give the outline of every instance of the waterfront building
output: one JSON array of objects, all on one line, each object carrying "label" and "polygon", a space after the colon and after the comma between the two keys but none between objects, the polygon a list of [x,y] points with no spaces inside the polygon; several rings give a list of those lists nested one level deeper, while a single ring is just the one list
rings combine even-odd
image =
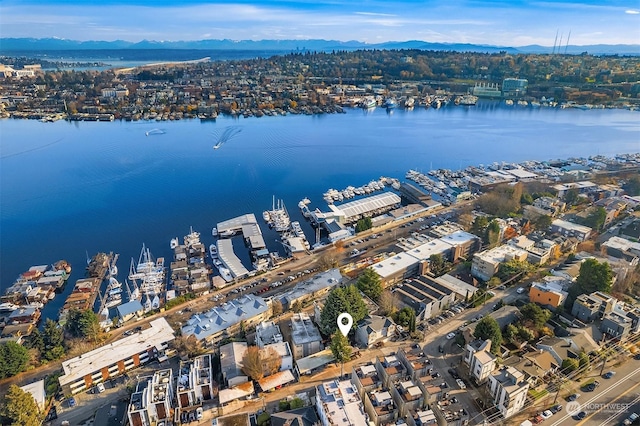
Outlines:
[{"label": "waterfront building", "polygon": [[326,294],[335,287],[340,285],[344,282],[344,278],[337,267],[317,274],[310,278],[296,284],[294,288],[279,296],[275,296],[282,304],[284,311],[290,310],[294,303],[298,302],[302,303],[307,300],[318,299]]},{"label": "waterfront building", "polygon": [[527,90],[528,86],[528,79],[510,78],[505,78],[502,83],[502,94],[504,98],[519,98],[526,95]]},{"label": "waterfront building", "polygon": [[503,367],[489,375],[489,383],[488,387],[494,403],[496,407],[505,419],[507,419],[522,410],[524,406],[529,388],[529,383],[524,379],[524,375],[519,371],[512,367]]},{"label": "waterfront building", "polygon": [[566,194],[569,190],[574,190],[578,192],[578,194],[586,194],[594,190],[597,186],[596,184],[590,181],[581,181],[577,182],[571,182],[555,185],[551,187],[556,191],[559,198],[564,198]]},{"label": "waterfront building", "polygon": [[472,94],[480,98],[501,98],[502,94],[501,90],[498,84],[494,83],[487,83],[484,82],[480,83],[475,83],[475,84],[472,90]]},{"label": "waterfront building", "polygon": [[63,374],[58,379],[63,392],[70,395],[85,391],[95,385],[144,364],[156,359],[162,359],[170,341],[175,338],[174,332],[164,317],[149,322],[150,327],[106,345],[66,361],[62,362]]},{"label": "waterfront building", "polygon": [[290,343],[293,356],[296,360],[307,357],[324,349],[322,342],[322,338],[319,331],[306,313],[293,313],[290,321],[291,333],[291,339]]},{"label": "waterfront building", "polygon": [[150,426],[159,424],[159,422],[171,422],[173,418],[173,412],[171,404],[174,396],[173,379],[172,369],[158,370],[150,377],[144,378],[138,382],[136,390],[131,396],[130,403],[127,412],[127,416],[129,420],[129,424],[133,426]]},{"label": "waterfront building", "polygon": [[368,418],[365,412],[363,403],[359,396],[355,387],[349,380],[340,381],[336,379],[331,381],[325,382],[316,387],[316,407],[322,426],[338,426],[367,425]]}]

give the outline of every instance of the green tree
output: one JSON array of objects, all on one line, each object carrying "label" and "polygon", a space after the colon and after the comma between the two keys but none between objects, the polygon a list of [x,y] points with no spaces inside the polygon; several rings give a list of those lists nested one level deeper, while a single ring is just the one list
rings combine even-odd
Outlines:
[{"label": "green tree", "polygon": [[3,424],[14,426],[37,426],[41,425],[44,419],[36,402],[32,395],[28,392],[23,391],[21,388],[15,385],[11,385],[7,393],[4,398],[4,402],[0,410],[0,414],[3,418]]},{"label": "green tree", "polygon": [[581,371],[586,371],[589,369],[590,365],[590,360],[588,354],[587,354],[583,351],[578,354],[579,367]]},{"label": "green tree", "polygon": [[291,410],[300,408],[304,407],[304,402],[302,399],[298,398],[294,398],[289,402],[289,406]]},{"label": "green tree", "polygon": [[485,231],[485,236],[484,240],[486,244],[490,247],[496,247],[500,241],[500,226],[498,222],[494,218],[488,225]]},{"label": "green tree", "polygon": [[543,327],[546,322],[550,319],[552,314],[549,310],[541,308],[540,306],[534,303],[529,303],[520,308],[520,311],[527,326],[526,322],[530,322],[535,329],[539,329]]},{"label": "green tree", "polygon": [[503,283],[502,282],[497,276],[492,276],[487,283],[487,288],[494,288],[499,286]]},{"label": "green tree", "polygon": [[359,276],[356,284],[357,288],[374,301],[378,301],[383,290],[383,289],[380,277],[374,270],[370,268],[366,268]]},{"label": "green tree", "polygon": [[595,259],[587,259],[581,264],[579,274],[576,280],[576,284],[582,293],[591,293],[595,291],[599,291],[609,293],[611,290],[613,278],[613,272],[609,263],[605,261],[599,262]]},{"label": "green tree", "polygon": [[408,307],[404,307],[399,311],[395,315],[394,320],[397,324],[403,326],[401,327],[409,328],[412,320],[416,315],[414,310]]},{"label": "green tree", "polygon": [[372,221],[370,217],[367,217],[360,219],[357,221],[355,229],[356,233],[359,233],[368,230],[372,228]]},{"label": "green tree", "polygon": [[340,332],[336,332],[333,336],[331,341],[330,346],[331,351],[335,358],[337,363],[343,363],[349,361],[351,358],[352,347],[351,347],[347,338]]},{"label": "green tree", "polygon": [[576,189],[570,189],[565,192],[564,199],[566,203],[570,206],[576,204],[580,196],[578,190]]},{"label": "green tree", "polygon": [[525,274],[532,270],[532,265],[526,261],[521,261],[514,259],[501,263],[496,274],[500,279],[504,282],[514,277],[519,274]]},{"label": "green tree", "polygon": [[552,216],[546,215],[542,215],[537,217],[534,221],[534,225],[537,230],[541,230],[542,231],[546,230],[550,227],[553,220]]},{"label": "green tree", "polygon": [[631,176],[622,186],[626,193],[631,196],[635,196],[640,195],[640,175],[635,175]]},{"label": "green tree", "polygon": [[30,359],[28,350],[21,345],[13,341],[8,341],[0,344],[0,379],[13,376],[25,370]]},{"label": "green tree", "polygon": [[596,231],[600,231],[604,225],[607,215],[606,210],[602,207],[598,207],[593,209],[592,209],[583,222],[584,225],[590,227]]},{"label": "green tree", "polygon": [[43,338],[45,346],[44,352],[41,352],[42,356],[47,360],[56,360],[63,356],[65,352],[64,339],[64,331],[57,322],[47,318],[43,331]]},{"label": "green tree", "polygon": [[355,325],[366,316],[367,310],[362,297],[355,286],[351,285],[347,287],[339,287],[332,290],[328,295],[321,313],[320,324],[320,329],[323,334],[327,336],[332,335],[337,329],[337,318],[341,313],[346,312],[352,316]]},{"label": "green tree", "polygon": [[487,217],[485,216],[477,216],[474,220],[471,227],[471,232],[478,236],[483,236],[485,232],[485,230],[488,225],[489,221]]},{"label": "green tree", "polygon": [[497,353],[501,344],[503,340],[499,324],[497,322],[494,318],[489,316],[486,316],[477,322],[474,333],[474,337],[483,340],[490,339],[492,343],[491,346],[491,353]]},{"label": "green tree", "polygon": [[69,312],[65,330],[74,337],[85,338],[95,338],[95,326],[99,326],[99,318],[93,311],[89,309],[81,311],[74,309]]},{"label": "green tree", "polygon": [[534,200],[533,199],[532,195],[528,193],[523,193],[520,200],[521,204],[532,205]]},{"label": "green tree", "polygon": [[429,268],[432,274],[437,277],[443,275],[449,271],[451,267],[451,264],[445,260],[441,254],[432,254],[429,259]]},{"label": "green tree", "polygon": [[579,360],[574,358],[567,358],[562,361],[561,368],[563,374],[571,373],[579,368]]}]

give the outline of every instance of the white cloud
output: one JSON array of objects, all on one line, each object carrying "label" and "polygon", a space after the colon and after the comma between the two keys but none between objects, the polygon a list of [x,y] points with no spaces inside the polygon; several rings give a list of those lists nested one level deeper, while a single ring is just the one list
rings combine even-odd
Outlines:
[{"label": "white cloud", "polygon": [[640,14],[640,11],[636,10],[626,10],[625,13],[628,14],[635,15]]}]

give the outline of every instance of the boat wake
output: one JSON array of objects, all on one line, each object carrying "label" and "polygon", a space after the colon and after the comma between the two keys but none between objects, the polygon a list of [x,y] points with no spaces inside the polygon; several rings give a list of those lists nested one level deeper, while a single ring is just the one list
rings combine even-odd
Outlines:
[{"label": "boat wake", "polygon": [[217,149],[221,147],[225,143],[242,131],[242,126],[230,126],[225,128],[221,135],[218,139],[218,141],[213,147],[213,149]]},{"label": "boat wake", "polygon": [[145,132],[145,136],[148,136],[165,134],[167,132],[164,130],[155,128],[155,129],[150,130]]}]

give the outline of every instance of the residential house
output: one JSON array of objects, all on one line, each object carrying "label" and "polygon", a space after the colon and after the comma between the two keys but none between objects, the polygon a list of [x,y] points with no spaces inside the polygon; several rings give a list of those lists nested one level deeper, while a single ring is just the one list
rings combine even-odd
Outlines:
[{"label": "residential house", "polygon": [[316,426],[320,423],[318,417],[313,407],[310,406],[297,409],[281,412],[271,414],[270,421],[271,426]]},{"label": "residential house", "polygon": [[543,281],[537,282],[533,282],[529,290],[529,296],[530,302],[534,302],[547,308],[554,309],[560,306],[563,306],[569,293],[565,290],[567,281],[561,277],[548,276],[543,278]]},{"label": "residential house", "polygon": [[567,237],[574,237],[580,241],[584,241],[588,239],[591,235],[592,229],[586,226],[580,225],[572,222],[566,221],[559,219],[557,219],[552,222],[551,227],[551,232],[560,234]]},{"label": "residential house", "polygon": [[398,417],[398,411],[389,391],[385,390],[373,390],[366,393],[363,400],[365,410],[371,422],[376,426],[394,424]]},{"label": "residential house", "polygon": [[165,318],[158,318],[149,323],[150,327],[143,329],[138,333],[125,337],[73,358],[62,362],[63,374],[58,379],[63,392],[68,395],[73,395],[88,390],[93,386],[108,379],[124,373],[163,356],[168,347],[168,343],[175,338],[174,331],[168,323]]},{"label": "residential house", "polygon": [[174,395],[172,369],[158,370],[151,377],[145,378],[138,382],[136,390],[131,396],[129,407],[127,411],[127,416],[129,420],[129,424],[133,426],[149,426],[156,425],[160,422],[170,422],[173,420],[172,403]]},{"label": "residential house", "polygon": [[382,388],[382,384],[377,372],[375,365],[372,363],[368,363],[364,365],[354,366],[352,369],[351,380],[354,384],[361,398],[364,398],[364,394],[378,388]]},{"label": "residential house", "polygon": [[617,309],[605,314],[600,325],[600,329],[608,338],[616,338],[624,341],[631,332],[633,328],[633,319],[626,315],[628,314],[621,309]]},{"label": "residential house", "polygon": [[484,281],[487,281],[497,273],[501,263],[507,262],[513,260],[525,261],[527,258],[527,251],[508,245],[503,245],[478,253],[474,254],[472,263],[471,272],[472,275]]},{"label": "residential house", "polygon": [[492,341],[488,339],[486,340],[475,340],[466,345],[463,361],[469,366],[469,375],[476,383],[480,384],[484,383],[495,368],[497,358],[490,351]]},{"label": "residential house", "polygon": [[291,318],[291,336],[290,345],[293,355],[296,360],[307,357],[324,349],[322,338],[318,329],[313,323],[310,318],[306,313],[294,313]]},{"label": "residential house", "polygon": [[219,350],[220,352],[220,361],[223,381],[227,386],[232,387],[248,381],[248,377],[242,372],[242,360],[248,348],[247,342],[231,342],[231,343],[221,346]]},{"label": "residential house", "polygon": [[211,358],[211,354],[204,354],[187,361],[180,361],[179,372],[177,379],[176,397],[179,409],[184,409],[190,407],[200,406],[205,401],[210,401],[213,397],[213,382]]},{"label": "residential house", "polygon": [[524,375],[519,371],[512,367],[505,366],[492,373],[489,377],[488,389],[495,405],[502,415],[506,419],[520,412],[524,406],[529,388],[529,383],[524,379]]},{"label": "residential house", "polygon": [[578,296],[573,305],[571,314],[582,322],[591,322],[597,319],[603,318],[606,314],[613,311],[618,302],[613,296],[597,291],[590,294],[582,294]]},{"label": "residential house", "polygon": [[378,342],[384,342],[396,334],[396,325],[391,318],[374,315],[367,315],[363,320],[358,323],[355,333],[355,338],[356,342],[364,347],[368,347]]},{"label": "residential house", "polygon": [[322,426],[341,426],[366,425],[368,421],[368,417],[365,412],[363,403],[357,392],[355,386],[348,380],[332,380],[321,384],[316,387],[316,407]]},{"label": "residential house", "polygon": [[400,348],[396,353],[398,360],[403,364],[407,371],[407,375],[413,379],[416,380],[429,374],[433,371],[433,364],[421,349],[417,348],[416,349]]}]

